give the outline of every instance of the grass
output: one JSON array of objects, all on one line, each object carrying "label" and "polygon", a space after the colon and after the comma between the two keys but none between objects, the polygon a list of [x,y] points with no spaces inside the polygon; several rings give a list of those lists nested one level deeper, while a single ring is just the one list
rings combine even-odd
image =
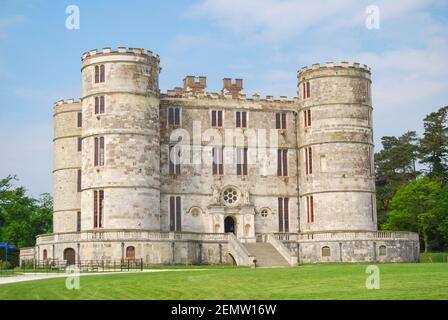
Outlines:
[{"label": "grass", "polygon": [[0,300],[11,299],[191,299],[299,299],[448,299],[448,264],[422,263],[418,264],[380,264],[381,281],[379,290],[369,290],[365,288],[366,274],[366,264],[336,264],[306,265],[294,268],[253,269],[249,268],[211,268],[207,270],[190,270],[182,272],[136,273],[90,276],[80,277],[81,290],[67,290],[65,286],[65,278],[50,279],[0,285]]},{"label": "grass", "polygon": [[431,252],[429,253],[420,253],[420,262],[448,262],[448,252]]}]

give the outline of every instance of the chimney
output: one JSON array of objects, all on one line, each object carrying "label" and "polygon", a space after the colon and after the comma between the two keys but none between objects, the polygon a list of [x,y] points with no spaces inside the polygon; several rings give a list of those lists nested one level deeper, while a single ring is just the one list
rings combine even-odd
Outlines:
[{"label": "chimney", "polygon": [[233,84],[231,78],[224,78],[223,81],[223,85],[222,94],[229,93],[231,93],[233,98],[237,98],[238,97],[240,92],[242,92],[243,88],[243,80],[241,79],[235,79],[235,81]]},{"label": "chimney", "polygon": [[194,76],[186,76],[183,81],[184,83],[184,88],[183,86],[184,91],[191,91],[193,94],[206,92],[205,91],[206,85],[206,78],[205,76],[201,76],[197,78]]}]

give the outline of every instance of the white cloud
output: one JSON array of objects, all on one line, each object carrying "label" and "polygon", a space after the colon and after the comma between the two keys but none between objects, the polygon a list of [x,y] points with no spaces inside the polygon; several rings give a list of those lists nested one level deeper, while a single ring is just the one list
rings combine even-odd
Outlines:
[{"label": "white cloud", "polygon": [[8,30],[12,28],[23,23],[25,21],[25,17],[20,15],[15,15],[17,16],[12,16],[0,18],[0,40],[5,39],[8,35]]},{"label": "white cloud", "polygon": [[417,12],[430,4],[437,3],[437,0],[403,0],[399,1],[381,0],[373,2],[369,1],[347,0],[336,1],[328,0],[316,1],[298,0],[203,0],[191,8],[189,12],[191,16],[210,19],[225,29],[236,33],[245,35],[252,39],[265,40],[276,42],[286,41],[293,35],[299,35],[308,30],[316,27],[322,30],[329,30],[334,31],[342,28],[363,27],[366,16],[365,10],[368,5],[373,4],[379,7],[382,21],[394,19]]}]

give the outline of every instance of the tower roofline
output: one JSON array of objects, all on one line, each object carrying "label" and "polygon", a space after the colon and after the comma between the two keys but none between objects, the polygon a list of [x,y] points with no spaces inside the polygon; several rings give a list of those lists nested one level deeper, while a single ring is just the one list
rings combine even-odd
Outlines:
[{"label": "tower roofline", "polygon": [[330,61],[321,66],[319,63],[312,64],[312,66],[311,67],[305,66],[298,70],[297,72],[298,76],[303,73],[310,71],[320,70],[320,69],[341,68],[352,68],[359,69],[366,72],[370,73],[370,68],[369,66],[365,64],[361,64],[357,62],[349,63],[351,62],[343,61],[339,62],[339,64]]},{"label": "tower roofline", "polygon": [[101,50],[95,49],[94,49],[87,51],[82,54],[81,61],[84,61],[89,58],[94,57],[101,55],[114,55],[121,54],[136,55],[145,56],[149,58],[156,58],[160,63],[160,59],[159,55],[153,53],[152,51],[143,49],[143,48],[118,47],[115,49],[111,49],[110,47],[106,47]]}]

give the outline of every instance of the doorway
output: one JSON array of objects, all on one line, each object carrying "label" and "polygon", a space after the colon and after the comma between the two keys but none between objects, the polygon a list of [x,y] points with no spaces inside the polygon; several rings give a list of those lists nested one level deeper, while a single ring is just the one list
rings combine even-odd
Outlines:
[{"label": "doorway", "polygon": [[233,217],[229,216],[227,216],[224,221],[225,233],[232,233],[236,235],[235,228],[235,221]]},{"label": "doorway", "polygon": [[67,262],[67,265],[75,265],[76,261],[76,255],[75,250],[71,248],[66,248],[68,249],[65,249],[63,254],[64,260],[68,261]]}]

